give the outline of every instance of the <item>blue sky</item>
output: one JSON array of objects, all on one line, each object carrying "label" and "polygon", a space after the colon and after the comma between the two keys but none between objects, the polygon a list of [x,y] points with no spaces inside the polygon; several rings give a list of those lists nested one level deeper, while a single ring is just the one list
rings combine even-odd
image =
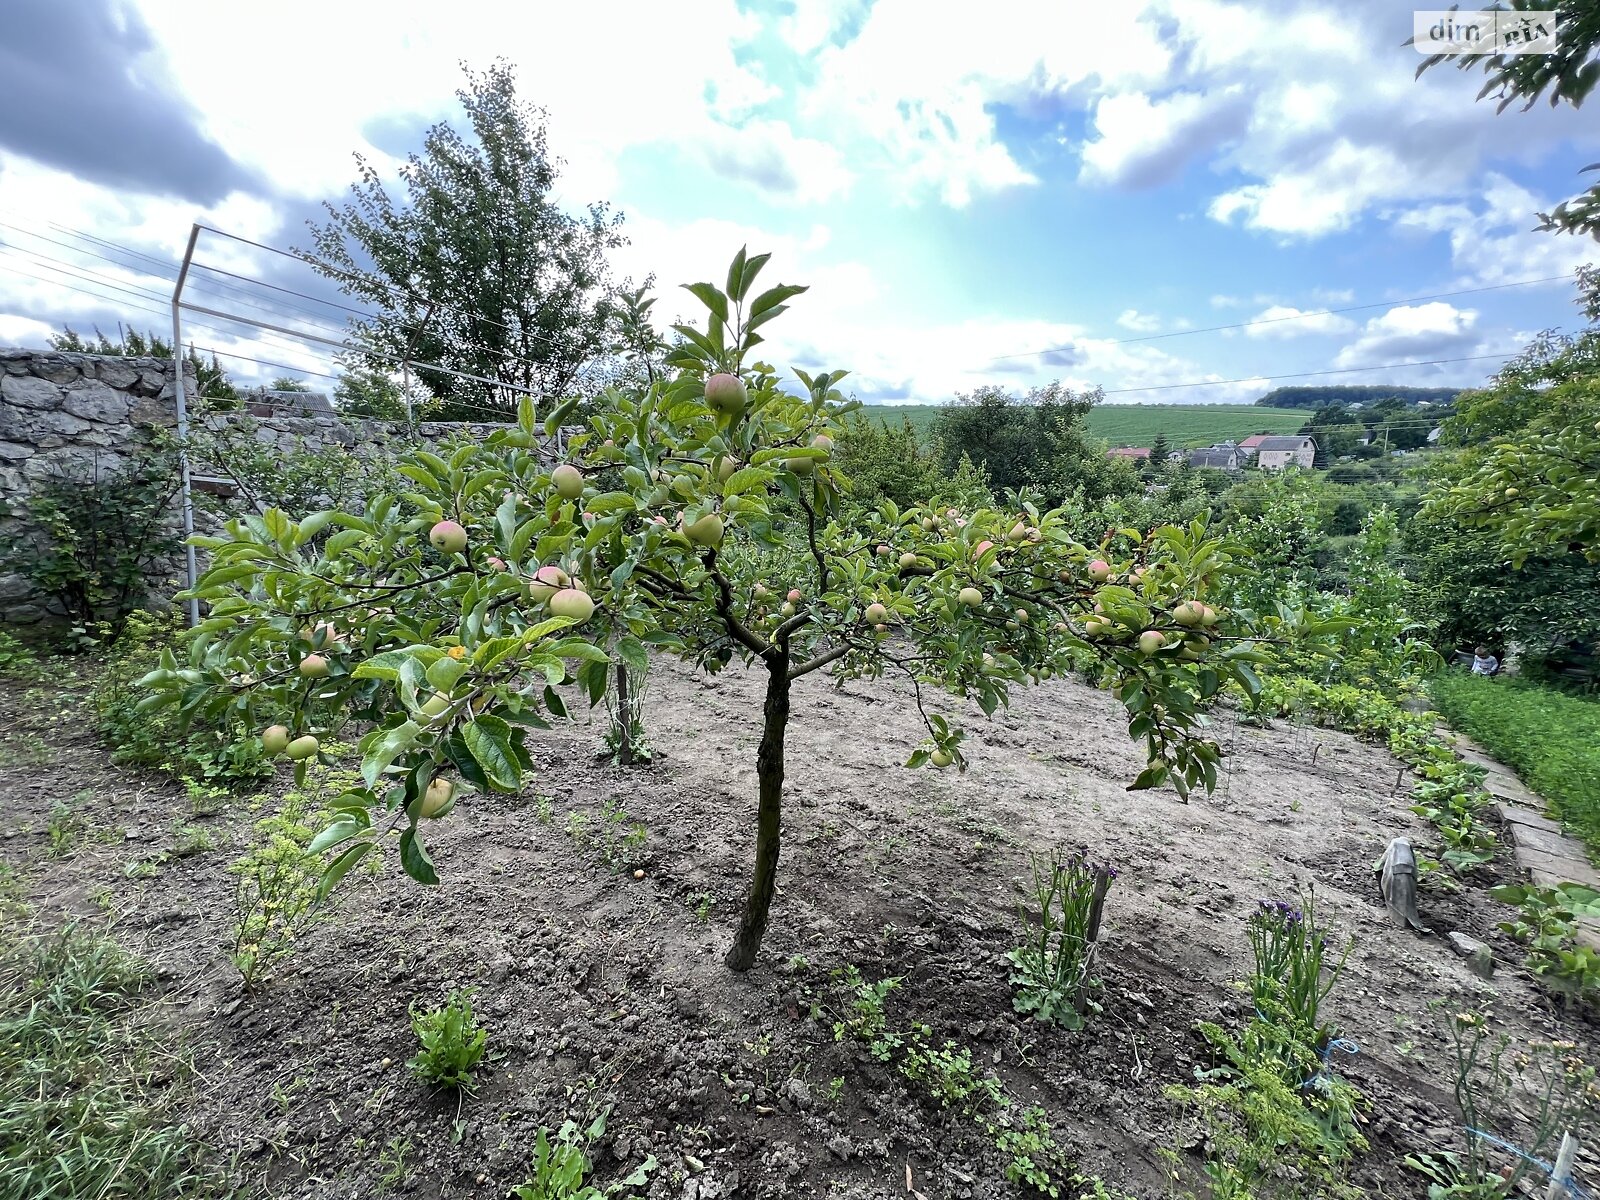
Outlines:
[{"label": "blue sky", "polygon": [[[1441,68],[1415,81],[1410,8],[1379,0],[1325,6],[1172,0],[1085,7],[1020,0],[977,6],[902,0],[620,2],[596,9],[478,3],[285,3],[263,10],[191,0],[19,0],[0,66],[11,81],[0,137],[0,342],[34,344],[59,323],[151,322],[169,285],[156,263],[92,257],[85,233],[171,260],[196,219],[276,245],[304,244],[303,221],[352,180],[354,150],[390,171],[429,122],[453,115],[459,61],[511,60],[528,99],[549,108],[551,145],[567,160],[561,194],[573,204],[604,198],[626,213],[631,237],[618,269],[660,283],[664,316],[695,311],[675,282],[716,277],[741,244],[774,251],[771,277],[813,285],[771,337],[772,360],[849,367],[866,401],[939,401],[987,382],[1019,389],[1058,378],[1130,401],[1251,401],[1279,374],[1385,366],[1325,381],[1473,384],[1494,362],[1386,366],[1512,352],[1539,329],[1576,324],[1570,281],[1401,303],[1416,297],[1570,274],[1596,246],[1532,231],[1536,214],[1579,189],[1578,169],[1600,156],[1600,120],[1569,109],[1504,113],[1473,101],[1479,79]],[[236,354],[291,363],[316,384],[331,366],[324,351],[214,321],[194,339]],[[201,259],[291,286],[319,286],[301,267],[209,237]],[[1296,318],[1222,333],[1185,331],[1266,317]],[[1375,306],[1335,317],[1295,315],[1350,304]],[[241,376],[278,372],[234,360]]]}]

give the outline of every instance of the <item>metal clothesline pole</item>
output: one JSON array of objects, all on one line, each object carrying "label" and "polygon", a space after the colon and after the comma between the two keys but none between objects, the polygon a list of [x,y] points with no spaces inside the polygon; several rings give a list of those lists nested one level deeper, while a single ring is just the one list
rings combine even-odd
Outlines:
[{"label": "metal clothesline pole", "polygon": [[[192,227],[174,288],[171,305],[173,344],[172,348],[181,493],[182,523],[184,533],[187,587],[192,592],[198,585],[198,568],[196,550],[192,541],[195,531],[191,472],[188,451],[188,418],[184,374],[181,297],[201,227],[196,222]],[[192,596],[187,602],[188,625],[192,628],[199,624],[199,600]]]}]

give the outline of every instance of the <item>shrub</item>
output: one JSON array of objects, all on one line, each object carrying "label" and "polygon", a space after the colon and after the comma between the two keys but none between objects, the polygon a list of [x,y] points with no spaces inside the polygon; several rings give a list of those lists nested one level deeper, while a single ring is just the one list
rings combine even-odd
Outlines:
[{"label": "shrub", "polygon": [[[1256,1196],[1302,1197],[1306,1200],[1359,1200],[1367,1193],[1350,1185],[1345,1177],[1351,1155],[1366,1150],[1366,1143],[1353,1124],[1360,1096],[1344,1081],[1330,1080],[1323,1095],[1310,1105],[1296,1075],[1307,1068],[1305,1053],[1297,1053],[1295,1045],[1274,1037],[1233,1039],[1216,1027],[1202,1025],[1202,1032],[1224,1057],[1223,1065],[1208,1073],[1197,1087],[1174,1086],[1167,1089],[1167,1096],[1196,1110],[1206,1131],[1207,1157],[1204,1170],[1214,1200],[1254,1200]],[[1252,1030],[1265,1030],[1265,1022],[1253,1022]]]},{"label": "shrub", "polygon": [[1579,883],[1565,883],[1549,889],[1523,885],[1505,885],[1490,889],[1492,897],[1520,909],[1516,920],[1499,923],[1499,929],[1528,946],[1527,967],[1545,983],[1575,999],[1593,999],[1600,991],[1600,955],[1588,945],[1578,943],[1575,935],[1578,916],[1600,917],[1600,893]]},{"label": "shrub", "polygon": [[275,812],[254,825],[255,844],[228,868],[236,878],[234,935],[231,959],[247,991],[260,990],[271,968],[292,954],[296,940],[325,914],[318,906],[322,864],[306,850],[317,828],[328,816],[323,790],[336,781],[320,772],[309,788],[287,792]]},{"label": "shrub", "polygon": [[273,770],[259,740],[228,714],[183,729],[171,710],[140,711],[140,704],[149,694],[138,686],[140,679],[160,665],[162,651],[175,643],[184,628],[180,613],[174,611],[164,615],[142,612],[129,614],[90,696],[98,733],[111,748],[111,759],[117,764],[157,769],[201,787],[220,787],[240,792],[269,778]]},{"label": "shrub", "polygon": [[1354,1200],[1363,1194],[1344,1180],[1349,1159],[1368,1148],[1356,1125],[1363,1103],[1359,1093],[1330,1070],[1327,1057],[1335,1047],[1333,1027],[1320,1019],[1320,1006],[1337,980],[1339,966],[1325,971],[1326,938],[1317,925],[1312,901],[1308,897],[1299,909],[1281,902],[1263,901],[1247,923],[1255,964],[1248,986],[1257,1009],[1238,1036],[1209,1021],[1197,1027],[1216,1055],[1215,1067],[1198,1072],[1198,1087],[1171,1086],[1168,1096],[1197,1110],[1206,1131],[1206,1177],[1217,1200],[1248,1200],[1260,1194]]},{"label": "shrub", "polygon": [[[365,456],[338,445],[310,446],[302,438],[289,448],[262,442],[256,438],[256,423],[248,419],[230,418],[224,422],[198,422],[188,444],[192,457],[230,477],[252,510],[272,508],[304,514],[326,508],[358,509],[366,498],[398,485],[392,457],[378,451]],[[239,501],[199,495],[196,502],[219,518],[236,514]]]},{"label": "shrub", "polygon": [[1098,983],[1092,976],[1105,897],[1116,872],[1108,866],[1091,863],[1081,851],[1064,858],[1053,850],[1045,870],[1036,856],[1032,859],[1034,911],[1018,910],[1029,940],[1008,954],[1013,966],[1011,981],[1015,989],[1014,1008],[1043,1021],[1080,1029],[1090,1008],[1099,1009],[1090,996]]},{"label": "shrub", "polygon": [[473,1009],[472,992],[457,990],[451,993],[443,1005],[420,1011],[414,1002],[410,1010],[413,1030],[422,1049],[406,1063],[413,1073],[425,1081],[441,1086],[463,1088],[470,1088],[474,1070],[484,1055],[488,1034],[478,1023]]},{"label": "shrub", "polygon": [[35,673],[39,665],[37,656],[33,649],[4,629],[0,627],[0,675],[25,676]]},{"label": "shrub", "polygon": [[56,475],[41,482],[21,511],[8,511],[0,505],[0,516],[19,516],[23,526],[0,554],[0,568],[21,574],[58,603],[72,623],[78,640],[92,639],[102,625],[115,637],[127,615],[147,596],[149,580],[158,564],[176,553],[181,544],[172,519],[172,504],[180,481],[173,457],[158,453],[127,469],[101,471],[97,460],[86,472]]},{"label": "shrub", "polygon": [[1557,816],[1584,841],[1592,856],[1600,853],[1600,701],[1558,692],[1512,678],[1489,678],[1461,672],[1443,672],[1429,685],[1435,704],[1455,729],[1483,745],[1488,752],[1515,770],[1528,786],[1549,802]]}]

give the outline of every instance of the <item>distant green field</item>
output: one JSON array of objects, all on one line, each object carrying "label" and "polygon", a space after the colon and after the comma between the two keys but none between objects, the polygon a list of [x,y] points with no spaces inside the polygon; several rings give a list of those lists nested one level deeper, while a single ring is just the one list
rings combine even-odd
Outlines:
[{"label": "distant green field", "polygon": [[[1105,439],[1113,446],[1149,446],[1158,433],[1164,432],[1173,446],[1207,445],[1229,439],[1238,440],[1257,433],[1293,433],[1300,429],[1311,414],[1304,410],[1247,405],[1100,405],[1092,409],[1087,422],[1092,435]],[[866,411],[869,416],[892,422],[907,418],[920,433],[927,435],[942,405],[903,405],[899,406],[870,406]]]}]

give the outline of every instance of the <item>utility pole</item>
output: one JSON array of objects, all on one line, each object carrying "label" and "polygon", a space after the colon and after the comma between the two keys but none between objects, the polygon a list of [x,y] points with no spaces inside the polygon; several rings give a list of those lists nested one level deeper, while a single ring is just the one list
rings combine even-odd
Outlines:
[{"label": "utility pole", "polygon": [[[198,584],[198,565],[194,544],[194,511],[191,474],[188,452],[188,420],[184,371],[185,361],[182,354],[181,297],[201,227],[196,223],[192,227],[180,270],[174,288],[171,306],[173,336],[172,357],[176,412],[176,427],[180,472],[182,522],[184,537],[187,586],[192,591]],[[188,623],[191,629],[199,624],[199,600],[192,598],[187,601]]]}]

